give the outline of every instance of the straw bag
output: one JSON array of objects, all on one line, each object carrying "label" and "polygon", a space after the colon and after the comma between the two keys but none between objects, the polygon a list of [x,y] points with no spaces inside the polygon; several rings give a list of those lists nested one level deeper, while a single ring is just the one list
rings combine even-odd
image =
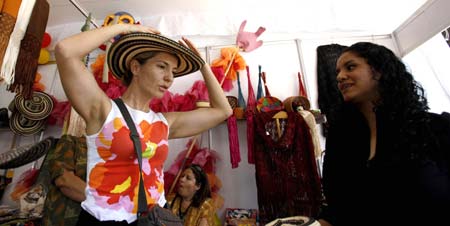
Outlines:
[{"label": "straw bag", "polygon": [[294,216],[292,217],[280,218],[266,224],[266,226],[320,226],[320,223],[314,219],[309,217],[303,216]]},{"label": "straw bag", "polygon": [[138,197],[138,210],[137,214],[138,222],[137,226],[183,226],[183,221],[175,215],[169,210],[161,207],[157,204],[151,208],[147,210],[147,202],[145,194],[145,189],[143,185],[142,170],[142,156],[141,143],[134,123],[121,98],[118,98],[113,100],[116,103],[120,110],[130,130],[130,137],[133,142],[136,153],[138,160],[140,171],[140,179]]}]

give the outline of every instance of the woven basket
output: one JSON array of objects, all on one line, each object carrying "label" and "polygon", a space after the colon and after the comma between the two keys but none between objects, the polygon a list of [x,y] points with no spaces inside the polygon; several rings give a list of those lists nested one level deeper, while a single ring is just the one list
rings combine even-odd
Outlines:
[{"label": "woven basket", "polygon": [[229,103],[231,108],[233,109],[237,107],[238,105],[238,101],[237,97],[233,96],[226,96],[227,99]]},{"label": "woven basket", "polygon": [[292,96],[287,98],[283,101],[283,103],[286,110],[286,111],[291,112],[295,112],[299,106],[303,106],[303,110],[310,110],[310,104],[309,100],[305,97],[301,96]]}]

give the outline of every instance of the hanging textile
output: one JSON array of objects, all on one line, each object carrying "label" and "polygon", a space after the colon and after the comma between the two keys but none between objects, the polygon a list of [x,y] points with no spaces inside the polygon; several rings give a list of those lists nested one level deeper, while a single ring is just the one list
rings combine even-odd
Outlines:
[{"label": "hanging textile", "polygon": [[14,71],[16,63],[20,48],[20,43],[24,36],[35,4],[36,0],[22,0],[19,9],[17,16],[17,19],[10,37],[4,56],[2,64],[0,70],[0,76],[9,86],[14,80],[15,73]]},{"label": "hanging textile", "polygon": [[238,167],[241,160],[239,145],[239,140],[238,136],[237,123],[235,115],[234,114],[228,118],[227,121],[227,125],[229,137],[230,158],[231,164],[231,168],[233,169]]},{"label": "hanging textile", "polygon": [[247,72],[248,86],[248,92],[247,107],[245,110],[247,126],[247,140],[248,158],[248,162],[249,164],[253,164],[255,163],[254,152],[254,128],[255,124],[254,120],[254,116],[256,113],[256,104],[255,95],[252,86],[250,76],[249,66],[246,67]]},{"label": "hanging textile", "polygon": [[316,217],[318,213],[321,202],[321,184],[315,161],[313,147],[308,127],[300,114],[293,112],[288,112],[288,118],[281,121],[281,125],[284,129],[281,137],[277,136],[277,127],[275,121],[272,117],[278,112],[276,110],[271,112],[262,112],[255,115],[255,162],[257,191],[260,216],[260,224],[263,225],[277,218],[302,215],[307,216]]},{"label": "hanging textile", "polygon": [[237,125],[237,118],[241,119],[244,117],[240,113],[241,111],[244,112],[245,106],[245,101],[242,92],[240,81],[240,77],[239,72],[235,72],[237,73],[238,91],[238,97],[235,103],[229,102],[233,109],[233,114],[228,118],[227,123],[228,132],[229,136],[229,140],[230,156],[231,166],[233,169],[238,167],[241,160],[240,150],[239,145],[239,141]]},{"label": "hanging textile", "polygon": [[257,98],[256,98],[257,100],[264,96],[265,96],[265,95],[262,88],[262,80],[261,82],[262,78],[261,79],[262,75],[262,67],[260,64],[258,68],[259,69],[258,78],[258,83],[257,94]]},{"label": "hanging textile", "polygon": [[[1,27],[0,32],[0,67],[2,64],[3,60],[6,49],[8,45],[11,34],[13,31],[19,9],[21,4],[21,0],[0,0],[0,23]],[[4,80],[2,76],[0,76],[0,85]],[[0,70],[1,72],[1,67]]]},{"label": "hanging textile", "polygon": [[41,46],[47,23],[49,14],[49,5],[46,0],[36,0],[26,32],[20,44],[20,48],[15,67],[14,81],[7,89],[12,92],[20,93],[27,99],[31,98],[32,93],[32,89],[38,66],[38,62]]},{"label": "hanging textile", "polygon": [[310,132],[314,148],[314,153],[316,158],[317,158],[321,157],[322,151],[319,138],[319,133],[316,127],[316,121],[314,116],[310,111],[304,110],[299,111],[299,113],[302,117],[303,117],[309,128],[309,132]]},{"label": "hanging textile", "polygon": [[[336,62],[342,51],[347,47],[337,44],[331,44],[329,45],[323,45],[317,47],[317,69],[318,101],[319,107],[322,113],[326,115],[328,121],[330,122],[334,120],[334,118],[336,107],[340,105],[343,101],[342,97],[339,91],[337,86],[336,73]],[[323,131],[326,137],[326,127]]]}]

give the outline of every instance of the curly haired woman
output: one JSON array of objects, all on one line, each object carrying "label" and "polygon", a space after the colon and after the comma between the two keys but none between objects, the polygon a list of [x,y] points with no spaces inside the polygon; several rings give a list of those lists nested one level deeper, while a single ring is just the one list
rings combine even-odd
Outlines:
[{"label": "curly haired woman", "polygon": [[429,112],[423,88],[416,82],[398,57],[390,50],[383,46],[362,41],[353,45],[344,50],[337,62],[336,67],[338,86],[344,100],[336,120],[330,125],[323,168],[323,185],[326,201],[319,221],[322,226],[357,225],[448,225],[449,220],[444,220],[450,211],[450,178],[448,173],[450,158],[450,117],[448,113],[437,114]]}]

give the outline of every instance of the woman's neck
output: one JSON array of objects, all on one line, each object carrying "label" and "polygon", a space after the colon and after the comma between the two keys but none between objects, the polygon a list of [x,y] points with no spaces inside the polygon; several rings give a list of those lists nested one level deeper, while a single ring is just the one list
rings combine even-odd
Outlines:
[{"label": "woman's neck", "polygon": [[136,110],[139,110],[144,112],[148,112],[150,108],[149,109],[149,104],[150,100],[148,98],[141,96],[143,95],[138,95],[128,89],[121,97],[124,102],[130,107]]},{"label": "woman's neck", "polygon": [[193,197],[181,197],[182,202],[185,203],[191,203],[193,199]]},{"label": "woman's neck", "polygon": [[377,132],[376,115],[374,109],[375,105],[371,102],[368,102],[368,103],[361,105],[358,106],[359,111],[363,114],[365,118],[370,131],[370,149],[369,160],[373,158],[376,154]]},{"label": "woman's neck", "polygon": [[374,110],[375,105],[371,102],[365,102],[367,103],[359,104],[358,103],[357,107],[361,113],[362,113],[366,120],[370,128],[371,127],[372,129],[372,126],[376,125],[376,116]]}]

